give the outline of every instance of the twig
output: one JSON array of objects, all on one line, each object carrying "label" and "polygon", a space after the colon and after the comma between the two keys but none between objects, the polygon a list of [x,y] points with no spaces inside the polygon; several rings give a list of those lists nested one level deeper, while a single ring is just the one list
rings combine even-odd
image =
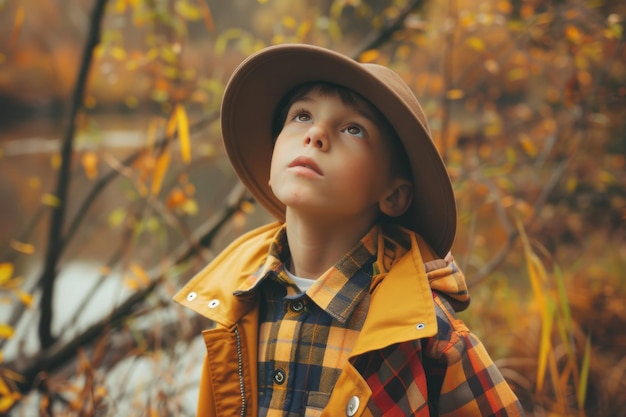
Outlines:
[{"label": "twig", "polygon": [[42,290],[40,318],[38,332],[40,344],[43,349],[50,347],[54,342],[54,338],[51,332],[51,327],[53,310],[52,306],[53,294],[57,265],[61,252],[62,234],[67,202],[70,177],[70,170],[77,114],[83,102],[85,88],[93,56],[93,51],[100,41],[100,29],[107,0],[97,0],[91,15],[90,30],[86,43],[78,76],[71,99],[70,117],[67,129],[61,149],[61,166],[59,170],[55,195],[58,200],[58,205],[52,210],[44,269],[40,281]]},{"label": "twig", "polygon": [[374,33],[365,39],[365,40],[356,50],[352,55],[355,60],[364,52],[368,50],[378,48],[383,44],[396,32],[404,27],[404,23],[407,16],[423,3],[423,0],[412,0],[397,17],[386,24],[381,31]]}]

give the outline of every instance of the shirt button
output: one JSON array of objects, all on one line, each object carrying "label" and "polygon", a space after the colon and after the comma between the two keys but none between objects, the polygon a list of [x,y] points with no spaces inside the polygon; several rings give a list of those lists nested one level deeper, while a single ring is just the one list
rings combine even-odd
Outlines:
[{"label": "shirt button", "polygon": [[276,384],[281,385],[285,382],[285,371],[281,369],[276,369],[274,372],[274,380]]},{"label": "shirt button", "polygon": [[292,311],[297,313],[301,312],[304,308],[304,303],[300,301],[297,301],[291,304],[291,309]]},{"label": "shirt button", "polygon": [[348,417],[352,417],[356,414],[359,407],[359,402],[360,404],[359,398],[356,396],[352,396],[348,402],[346,409],[346,414]]}]

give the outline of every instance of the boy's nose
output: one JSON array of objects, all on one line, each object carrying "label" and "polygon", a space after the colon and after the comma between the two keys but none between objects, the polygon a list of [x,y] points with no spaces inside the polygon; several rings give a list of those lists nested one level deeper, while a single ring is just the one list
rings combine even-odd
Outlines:
[{"label": "boy's nose", "polygon": [[312,126],[307,132],[304,141],[304,146],[313,146],[317,148],[322,151],[326,151],[330,148],[330,143],[327,136],[325,130],[318,126]]}]

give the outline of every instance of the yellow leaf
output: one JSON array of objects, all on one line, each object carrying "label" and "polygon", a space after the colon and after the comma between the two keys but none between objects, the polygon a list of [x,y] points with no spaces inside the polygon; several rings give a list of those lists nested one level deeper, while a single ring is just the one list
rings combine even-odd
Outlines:
[{"label": "yellow leaf", "polygon": [[125,0],[117,0],[115,4],[115,11],[117,14],[121,14],[125,13],[126,9],[126,5],[127,5]]},{"label": "yellow leaf", "polygon": [[367,63],[375,61],[380,56],[380,52],[378,50],[374,49],[364,51],[361,55],[360,54],[359,61],[363,63]]},{"label": "yellow leaf", "polygon": [[122,47],[116,46],[111,49],[110,53],[113,58],[119,61],[121,61],[125,60],[127,56],[126,52]]},{"label": "yellow leaf", "polygon": [[481,38],[475,37],[471,37],[466,40],[467,45],[473,49],[479,52],[483,52],[485,50],[485,46],[484,42]]},{"label": "yellow leaf", "polygon": [[45,193],[44,195],[43,193],[41,200],[43,204],[52,207],[58,207],[60,203],[60,201],[57,196],[53,195],[54,194]]},{"label": "yellow leaf", "polygon": [[580,378],[577,396],[579,407],[580,410],[584,409],[587,391],[589,372],[590,367],[591,347],[591,337],[592,336],[588,335],[586,340],[585,349],[581,366],[580,373]]},{"label": "yellow leaf", "polygon": [[167,62],[171,64],[175,64],[177,60],[177,55],[174,49],[170,46],[163,46],[160,52],[161,57]]},{"label": "yellow leaf", "polygon": [[14,334],[14,328],[11,326],[7,324],[0,323],[0,338],[6,339],[10,339]]},{"label": "yellow leaf", "polygon": [[198,214],[199,208],[197,202],[193,199],[187,199],[181,206],[181,208],[182,212],[190,216],[194,216]]},{"label": "yellow leaf", "polygon": [[522,68],[514,68],[507,72],[507,76],[508,80],[513,81],[525,79],[527,77],[527,73],[526,69]]},{"label": "yellow leaf", "polygon": [[296,35],[297,39],[302,40],[308,35],[311,29],[312,25],[310,20],[304,20],[299,26],[297,30]]},{"label": "yellow leaf", "polygon": [[520,139],[520,143],[525,153],[532,158],[536,157],[538,152],[535,146],[529,136],[525,134],[523,134]]},{"label": "yellow leaf", "polygon": [[125,278],[124,278],[123,282],[126,287],[131,290],[137,290],[139,287],[139,285],[136,279],[127,277]]},{"label": "yellow leaf", "polygon": [[170,159],[170,154],[166,148],[156,161],[155,169],[153,174],[152,185],[151,189],[152,195],[158,195],[160,191],[164,177],[169,167]]},{"label": "yellow leaf", "polygon": [[282,23],[284,27],[291,29],[295,28],[297,24],[297,20],[290,16],[284,16],[282,19]]},{"label": "yellow leaf", "polygon": [[336,20],[332,20],[329,22],[328,29],[328,33],[331,39],[335,41],[339,41],[342,37],[342,33],[341,28]]},{"label": "yellow leaf", "polygon": [[166,128],[166,137],[168,138],[172,138],[175,134],[178,123],[177,116],[177,112],[175,111],[168,120]]},{"label": "yellow leaf", "polygon": [[202,17],[201,12],[197,7],[185,1],[179,0],[176,3],[176,11],[184,18],[191,21],[199,20]]},{"label": "yellow leaf", "polygon": [[3,412],[2,413],[6,412],[12,407],[15,402],[15,398],[11,395],[4,395],[0,396],[0,412]]},{"label": "yellow leaf", "polygon": [[4,284],[6,282],[12,278],[14,270],[14,266],[12,263],[8,262],[3,262],[5,263],[0,263],[0,285]]},{"label": "yellow leaf", "polygon": [[123,223],[126,218],[126,211],[122,208],[116,208],[110,212],[107,219],[110,227],[115,228],[119,226]]},{"label": "yellow leaf", "polygon": [[51,158],[50,163],[53,170],[56,170],[60,168],[62,160],[61,155],[58,153],[56,153],[51,156]]},{"label": "yellow leaf", "polygon": [[189,163],[191,159],[191,147],[189,133],[189,129],[188,120],[183,104],[176,104],[176,117],[177,121],[178,133],[181,150],[182,159],[185,163]]},{"label": "yellow leaf", "polygon": [[577,189],[578,182],[577,178],[573,177],[570,177],[566,182],[566,188],[567,192],[571,194],[572,193]]}]

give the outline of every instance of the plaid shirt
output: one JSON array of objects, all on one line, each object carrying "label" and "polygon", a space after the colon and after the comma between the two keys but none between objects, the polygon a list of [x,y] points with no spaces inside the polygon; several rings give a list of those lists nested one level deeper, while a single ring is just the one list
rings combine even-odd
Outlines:
[{"label": "plaid shirt", "polygon": [[378,231],[375,227],[341,260],[318,279],[306,293],[301,293],[285,272],[282,260],[289,259],[285,229],[281,231],[272,245],[265,265],[257,275],[259,279],[253,286],[260,286],[261,300],[258,361],[259,379],[259,416],[310,416],[319,415],[327,403],[331,392],[347,360],[365,319],[369,302],[369,291],[376,254]]}]

